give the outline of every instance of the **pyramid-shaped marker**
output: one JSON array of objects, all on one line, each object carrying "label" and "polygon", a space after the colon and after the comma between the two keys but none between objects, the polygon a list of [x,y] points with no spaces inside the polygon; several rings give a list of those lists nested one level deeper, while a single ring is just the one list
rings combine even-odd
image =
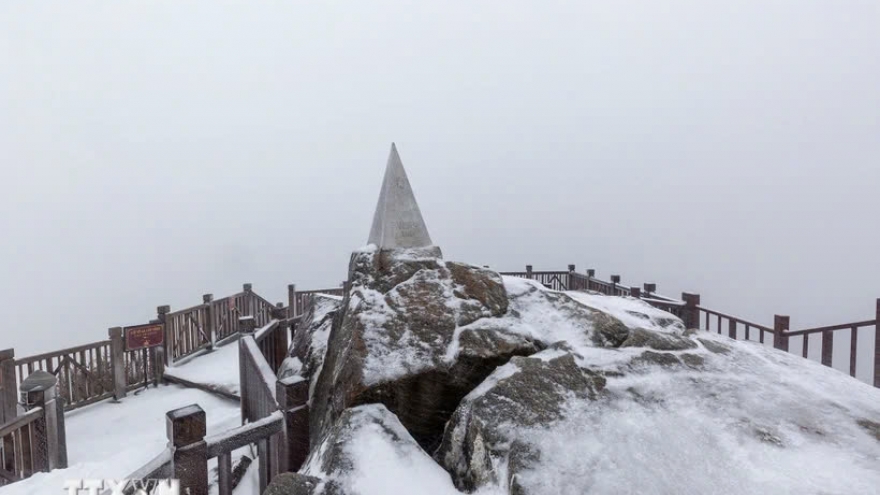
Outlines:
[{"label": "pyramid-shaped marker", "polygon": [[414,248],[431,246],[432,242],[396,148],[396,144],[392,143],[378,204],[375,213],[368,243],[376,245],[380,248]]}]

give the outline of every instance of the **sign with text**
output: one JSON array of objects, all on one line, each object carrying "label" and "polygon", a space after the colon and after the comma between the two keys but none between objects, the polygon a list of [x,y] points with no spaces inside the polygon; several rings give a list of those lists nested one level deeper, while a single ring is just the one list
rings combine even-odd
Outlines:
[{"label": "sign with text", "polygon": [[125,342],[126,350],[130,351],[162,345],[164,340],[164,326],[161,324],[147,324],[135,326],[125,328]]}]

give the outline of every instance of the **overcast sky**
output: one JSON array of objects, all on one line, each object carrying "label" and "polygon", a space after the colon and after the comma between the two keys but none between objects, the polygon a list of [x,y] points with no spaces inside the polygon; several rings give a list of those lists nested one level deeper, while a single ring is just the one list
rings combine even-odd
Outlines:
[{"label": "overcast sky", "polygon": [[146,322],[161,303],[177,308],[200,303],[202,294],[229,295],[247,281],[270,300],[284,300],[288,282],[305,289],[337,285],[345,277],[349,253],[366,242],[390,143],[396,141],[432,237],[448,258],[513,271],[531,262],[537,269],[596,268],[603,277],[618,272],[629,285],[654,280],[665,293],[700,292],[706,305],[772,325],[773,313],[791,314],[793,327],[872,318],[880,283],[880,9],[877,0],[675,1],[508,1],[500,2],[151,2],[25,1],[0,3],[0,306],[3,314],[0,347],[15,347],[18,356],[106,338],[107,327]]}]

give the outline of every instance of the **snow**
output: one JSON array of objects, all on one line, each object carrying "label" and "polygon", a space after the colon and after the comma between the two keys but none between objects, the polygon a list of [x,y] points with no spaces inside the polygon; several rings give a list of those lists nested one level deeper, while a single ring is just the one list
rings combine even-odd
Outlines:
[{"label": "snow", "polygon": [[166,367],[165,374],[169,376],[176,377],[195,383],[202,384],[224,390],[236,396],[240,396],[239,357],[238,341],[233,341],[221,347],[217,347],[213,351],[181,365]]},{"label": "snow", "polygon": [[252,336],[243,336],[239,344],[246,346],[251,355],[261,357],[261,359],[255,359],[257,367],[273,398],[275,398],[276,392],[275,382],[277,382],[277,376],[262,357],[261,352]]},{"label": "snow", "polygon": [[[384,406],[375,404],[357,407],[358,418],[350,437],[345,444],[345,451],[350,464],[340,473],[321,473],[316,465],[307,466],[305,473],[325,479],[331,479],[340,485],[346,493],[355,493],[359,495],[411,495],[415,493],[422,495],[461,495],[452,482],[450,475],[419,447],[408,432]],[[476,495],[501,495],[500,490],[477,490]],[[395,435],[402,441],[394,441]]]},{"label": "snow", "polygon": [[48,473],[39,473],[28,479],[0,488],[0,495],[16,495],[57,494],[62,493],[65,480],[78,478],[101,479],[116,479],[125,478],[162,452],[167,444],[165,415],[168,411],[195,404],[201,406],[206,412],[208,434],[240,426],[240,410],[238,405],[205,392],[173,385],[148,389],[137,395],[129,395],[118,403],[106,401],[65,413],[69,468]]},{"label": "snow", "polygon": [[611,297],[599,294],[576,291],[570,291],[565,294],[583,305],[609,314],[615,317],[631,328],[644,328],[650,330],[662,332],[670,332],[670,325],[665,324],[673,319],[677,324],[673,328],[679,332],[685,329],[678,318],[669,313],[656,308],[639,299],[628,297]]}]

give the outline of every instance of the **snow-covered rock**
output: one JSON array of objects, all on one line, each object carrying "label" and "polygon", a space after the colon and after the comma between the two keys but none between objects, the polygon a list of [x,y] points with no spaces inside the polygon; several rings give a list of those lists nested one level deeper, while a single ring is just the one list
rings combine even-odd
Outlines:
[{"label": "snow-covered rock", "polygon": [[608,494],[875,494],[880,478],[880,391],[831,369],[755,342],[744,342],[685,328],[681,320],[638,299],[549,290],[530,280],[503,278],[485,269],[444,262],[434,248],[391,252],[367,249],[352,256],[350,286],[329,333],[325,363],[312,393],[312,453],[305,469],[287,480],[295,495],[443,494],[476,493],[481,495]]},{"label": "snow-covered rock", "polygon": [[[314,294],[304,315],[294,330],[292,341],[290,363],[291,371],[311,380],[311,388],[313,388],[322,368],[328,341],[333,322],[342,304],[342,297],[323,294]],[[279,373],[279,378],[283,378]]]},{"label": "snow-covered rock", "polygon": [[[569,401],[578,401],[588,408],[606,384],[603,376],[579,366],[574,355],[563,346],[557,346],[530,357],[515,357],[507,364],[499,368],[482,384],[465,398],[450,421],[442,444],[436,456],[452,475],[458,487],[469,491],[489,485],[509,485],[515,487],[514,477],[521,469],[531,467],[536,461],[536,453],[529,443],[518,441],[519,429],[547,426],[563,417],[563,406]],[[502,474],[508,479],[498,479]]]},{"label": "snow-covered rock", "polygon": [[509,299],[502,279],[497,273],[468,265],[442,261],[438,247],[422,249],[390,250],[365,249],[352,255],[349,278],[350,289],[330,333],[326,357],[312,395],[310,420],[311,438],[315,443],[347,408],[367,403],[382,403],[395,413],[413,436],[426,448],[433,449],[439,443],[445,423],[460,400],[496,368],[515,355],[529,355],[544,347],[527,334],[508,330],[502,318],[508,311]]}]

